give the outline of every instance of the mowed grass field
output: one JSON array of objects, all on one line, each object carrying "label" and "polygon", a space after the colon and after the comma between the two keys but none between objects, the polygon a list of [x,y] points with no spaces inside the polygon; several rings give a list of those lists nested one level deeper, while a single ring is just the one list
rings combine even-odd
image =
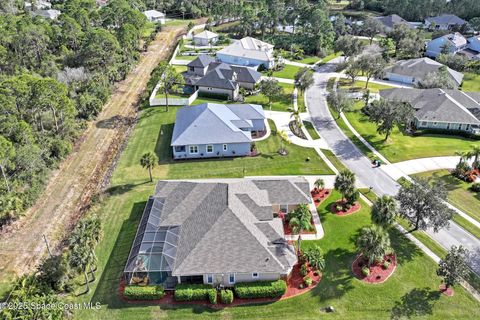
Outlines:
[{"label": "mowed grass field", "polygon": [[[335,191],[318,209],[326,236],[318,241],[301,241],[304,248],[314,245],[319,245],[325,254],[326,266],[320,284],[311,291],[300,296],[278,302],[220,309],[213,309],[198,305],[157,305],[153,303],[137,303],[129,304],[120,299],[117,291],[127,257],[144,207],[149,195],[153,192],[154,183],[118,184],[120,172],[114,174],[114,186],[109,189],[107,198],[98,212],[103,222],[105,236],[96,250],[99,260],[97,274],[98,278],[88,295],[77,297],[76,302],[85,302],[100,303],[100,308],[96,310],[80,310],[75,313],[75,319],[256,319],[405,319],[409,318],[436,319],[477,319],[480,315],[480,304],[460,287],[455,287],[455,294],[452,298],[441,295],[438,290],[440,278],[435,275],[436,264],[422,253],[418,248],[395,229],[390,230],[392,245],[397,255],[399,264],[395,272],[385,283],[377,285],[366,284],[351,275],[351,265],[357,254],[354,243],[354,237],[360,228],[370,224],[370,208],[363,202],[361,211],[350,216],[335,216],[327,210],[341,196]],[[321,309],[330,305],[334,306],[336,312],[328,315]]]}]

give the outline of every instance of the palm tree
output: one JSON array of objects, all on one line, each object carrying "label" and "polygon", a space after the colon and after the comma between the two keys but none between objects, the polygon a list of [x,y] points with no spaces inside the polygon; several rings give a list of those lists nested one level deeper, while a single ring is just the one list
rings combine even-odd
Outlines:
[{"label": "palm tree", "polygon": [[322,250],[319,246],[316,245],[314,246],[306,249],[303,253],[303,255],[308,262],[309,262],[311,267],[315,268],[317,270],[323,270],[325,267],[325,261]]},{"label": "palm tree", "polygon": [[381,196],[378,200],[374,203],[372,207],[371,216],[372,222],[379,226],[386,227],[390,226],[394,221],[397,214],[397,206],[396,202],[394,198],[386,195]]},{"label": "palm tree", "polygon": [[302,124],[300,116],[300,110],[299,112],[298,108],[290,107],[286,109],[288,110],[286,111],[290,112],[291,118],[293,118],[294,119],[296,123],[298,128],[301,128]]},{"label": "palm tree", "polygon": [[148,152],[144,154],[143,154],[141,160],[140,158],[140,163],[143,168],[147,168],[149,171],[150,182],[154,181],[153,180],[152,175],[152,170],[155,166],[157,164],[158,160],[157,156],[153,153],[152,152]]},{"label": "palm tree", "polygon": [[315,188],[322,190],[324,189],[325,185],[325,183],[323,179],[319,178],[320,179],[317,179],[314,183]]},{"label": "palm tree", "polygon": [[372,226],[365,227],[361,229],[356,241],[357,248],[363,255],[368,261],[369,266],[378,261],[382,261],[384,259],[385,255],[391,252],[390,241],[389,235],[382,227],[375,225],[370,225]]},{"label": "palm tree", "polygon": [[344,201],[347,196],[355,193],[355,177],[354,173],[347,169],[346,169],[338,174],[335,180],[335,181],[334,185],[335,189],[339,191],[342,195],[342,201]]},{"label": "palm tree", "polygon": [[83,272],[85,278],[86,288],[86,293],[88,293],[90,289],[89,285],[89,281],[87,271],[87,267],[91,264],[95,263],[96,259],[94,255],[92,254],[92,250],[85,245],[85,243],[79,243],[72,247],[69,258],[69,263],[71,267]]},{"label": "palm tree", "polygon": [[468,152],[468,157],[470,158],[474,157],[473,166],[475,168],[479,167],[478,158],[479,160],[480,154],[480,146],[475,146],[477,145],[471,147],[473,148]]},{"label": "palm tree", "polygon": [[300,204],[295,210],[290,213],[289,225],[292,229],[292,232],[299,235],[297,242],[297,250],[300,251],[301,245],[301,233],[306,230],[311,230],[312,226],[311,222],[312,216],[311,212],[307,204]]},{"label": "palm tree", "polygon": [[279,135],[281,142],[281,146],[280,150],[279,150],[281,154],[285,154],[286,152],[285,147],[285,143],[290,144],[288,143],[292,143],[291,142],[285,130],[280,130],[276,133]]},{"label": "palm tree", "polygon": [[173,92],[178,91],[178,89],[184,86],[184,79],[182,75],[177,72],[175,68],[171,65],[166,63],[161,63],[154,71],[153,77],[158,78],[160,86],[159,91],[165,95],[166,107],[167,113],[169,109],[168,97],[169,93]]}]

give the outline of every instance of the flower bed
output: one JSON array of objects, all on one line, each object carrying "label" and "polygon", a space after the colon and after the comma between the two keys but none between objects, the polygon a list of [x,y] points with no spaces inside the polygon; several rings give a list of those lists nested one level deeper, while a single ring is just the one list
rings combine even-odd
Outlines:
[{"label": "flower bed", "polygon": [[[386,256],[384,261],[380,263],[367,267],[367,260],[362,256],[364,255],[359,255],[354,261],[352,265],[352,271],[356,278],[368,283],[372,283],[376,284],[385,282],[389,278],[396,268],[397,263],[395,254],[391,254]],[[362,271],[363,266],[369,269],[369,275],[365,275]],[[385,269],[384,262],[388,262],[388,267]]]},{"label": "flower bed", "polygon": [[449,297],[452,297],[454,294],[454,289],[450,287],[451,288],[446,289],[445,284],[441,284],[439,287],[439,291],[443,294]]},{"label": "flower bed", "polygon": [[336,215],[343,216],[352,214],[359,211],[361,208],[361,206],[359,202],[355,202],[348,210],[337,210],[337,206],[339,206],[339,205],[343,207],[345,204],[343,200],[339,200],[332,204],[331,209],[330,207],[331,212],[335,213]]},{"label": "flower bed", "polygon": [[[286,221],[287,220],[283,219],[283,223],[284,231],[285,235],[294,235],[292,229]],[[316,231],[315,226],[313,221],[313,217],[312,216],[311,222],[312,230],[308,230],[310,231],[304,230],[301,234],[301,235],[308,234],[316,234]]]},{"label": "flower bed", "polygon": [[300,295],[311,290],[317,286],[321,279],[322,275],[319,271],[316,276],[311,268],[308,268],[308,272],[306,276],[312,278],[312,285],[307,287],[304,283],[304,276],[302,276],[300,272],[301,264],[296,264],[293,268],[291,275],[287,282],[287,292],[281,297],[284,299]]},{"label": "flower bed", "polygon": [[320,190],[319,189],[315,189],[311,191],[311,195],[314,202],[317,206],[330,196],[331,192],[331,190],[325,188]]}]

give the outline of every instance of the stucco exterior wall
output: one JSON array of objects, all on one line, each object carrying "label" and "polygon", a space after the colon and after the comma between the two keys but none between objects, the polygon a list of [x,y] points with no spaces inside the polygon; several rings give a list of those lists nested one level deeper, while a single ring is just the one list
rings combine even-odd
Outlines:
[{"label": "stucco exterior wall", "polygon": [[223,144],[212,144],[213,148],[213,152],[207,152],[207,145],[205,144],[197,145],[198,149],[198,153],[190,153],[190,146],[185,146],[185,152],[177,152],[174,147],[172,147],[174,159],[184,159],[207,158],[226,157],[245,156],[250,153],[251,145],[248,141],[244,143],[226,144],[227,146],[226,150],[223,149]]},{"label": "stucco exterior wall", "polygon": [[263,281],[273,281],[277,280],[281,278],[281,274],[277,273],[258,273],[258,277],[253,277],[253,270],[252,273],[234,273],[235,277],[235,282],[230,284],[230,273],[220,274],[212,274],[213,283],[208,283],[208,274],[203,275],[204,280],[204,284],[209,284],[215,286],[222,285],[226,287],[232,287],[236,283],[248,282]]},{"label": "stucco exterior wall", "polygon": [[236,90],[230,90],[217,88],[200,86],[198,88],[199,92],[202,92],[216,94],[220,94],[227,95],[230,100],[234,100],[237,98],[238,94],[238,86]]},{"label": "stucco exterior wall", "polygon": [[265,68],[272,68],[274,65],[274,61],[252,59],[247,57],[240,57],[228,55],[220,53],[217,53],[217,59],[222,62],[230,64],[245,66],[255,66],[264,65]]},{"label": "stucco exterior wall", "polygon": [[265,121],[262,119],[254,119],[255,120],[252,120],[253,129],[252,127],[251,131],[265,131],[266,129],[265,125]]},{"label": "stucco exterior wall", "polygon": [[[386,73],[385,78],[391,81],[393,81],[408,84],[412,84],[417,82],[416,80],[415,82],[413,77],[412,77],[401,75],[393,73]],[[414,79],[417,80],[419,79]]]}]

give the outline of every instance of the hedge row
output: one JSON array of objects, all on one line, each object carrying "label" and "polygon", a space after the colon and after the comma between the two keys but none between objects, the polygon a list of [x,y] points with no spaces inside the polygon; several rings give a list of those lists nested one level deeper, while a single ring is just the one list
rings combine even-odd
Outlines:
[{"label": "hedge row", "polygon": [[239,283],[234,286],[235,293],[237,297],[242,298],[273,298],[282,296],[286,291],[287,288],[285,280],[278,280],[276,281],[262,281],[247,283]]},{"label": "hedge row", "polygon": [[143,286],[131,285],[125,287],[124,293],[124,297],[128,299],[137,300],[154,300],[164,298],[165,294],[163,286],[159,285],[153,286]]},{"label": "hedge row", "polygon": [[225,304],[230,304],[233,302],[234,296],[232,291],[227,289],[228,290],[221,290],[220,293],[220,298],[222,303]]},{"label": "hedge row", "polygon": [[[212,288],[213,287],[209,285],[199,284],[178,284],[175,289],[174,297],[176,301],[186,301],[205,300],[209,300],[211,294],[212,298],[214,293],[216,296],[216,289]],[[209,292],[213,292],[211,293],[209,295]]]}]

